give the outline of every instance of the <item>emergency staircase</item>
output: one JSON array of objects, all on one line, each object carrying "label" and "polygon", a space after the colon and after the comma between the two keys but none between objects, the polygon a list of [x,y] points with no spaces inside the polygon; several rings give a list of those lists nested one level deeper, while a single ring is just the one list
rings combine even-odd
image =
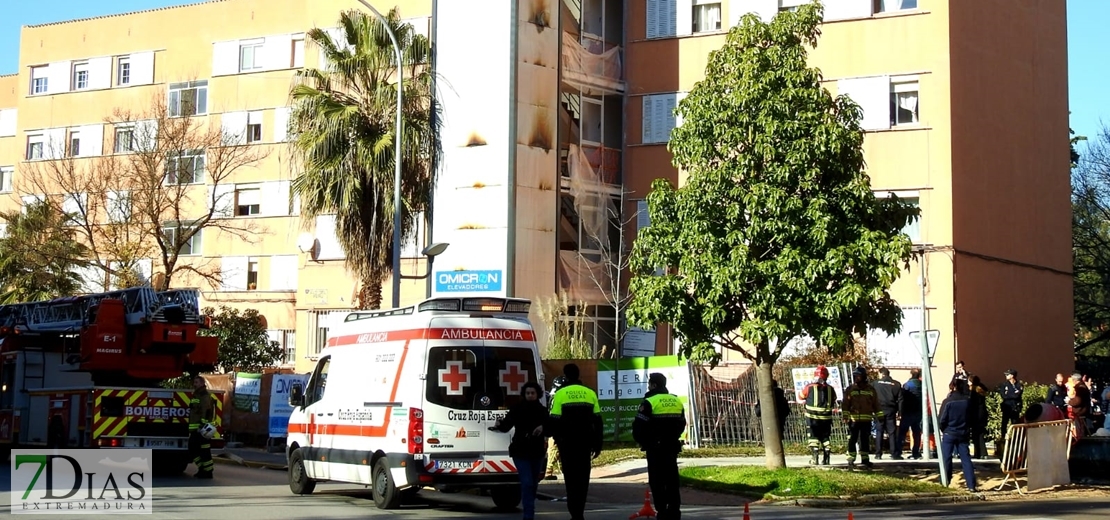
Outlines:
[{"label": "emergency staircase", "polygon": [[4,305],[0,305],[0,331],[37,334],[48,333],[60,334],[77,333],[92,320],[91,312],[93,307],[107,299],[123,300],[126,311],[126,321],[128,325],[139,325],[154,322],[181,324],[200,324],[202,319],[199,307],[199,291],[192,289],[169,290],[159,293],[148,287],[137,287],[120,290],[44,301]]}]

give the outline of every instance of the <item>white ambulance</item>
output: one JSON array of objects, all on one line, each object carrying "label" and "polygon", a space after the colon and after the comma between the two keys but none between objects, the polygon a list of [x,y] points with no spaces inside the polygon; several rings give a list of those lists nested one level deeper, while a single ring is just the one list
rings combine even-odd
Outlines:
[{"label": "white ambulance", "polygon": [[333,326],[306,387],[293,386],[288,402],[293,408],[288,427],[287,452],[290,490],[296,494],[311,494],[317,482],[328,481],[370,485],[375,503],[381,510],[400,507],[402,499],[426,487],[444,491],[480,489],[489,493],[498,507],[515,508],[521,499],[518,478],[508,450],[511,434],[487,430],[522,398],[522,386],[529,381],[545,387],[534,331],[528,320],[529,300],[510,298],[439,298],[404,308],[379,311],[352,311],[342,323]]}]

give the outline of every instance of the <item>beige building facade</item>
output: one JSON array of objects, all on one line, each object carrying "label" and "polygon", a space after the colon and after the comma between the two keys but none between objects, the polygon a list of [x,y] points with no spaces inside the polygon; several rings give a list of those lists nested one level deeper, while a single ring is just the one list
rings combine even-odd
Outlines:
[{"label": "beige building facade", "polygon": [[[401,16],[440,44],[437,67],[451,88],[439,87],[445,107],[445,158],[429,240],[453,243],[437,261],[430,281],[403,281],[403,305],[432,294],[508,295],[543,300],[561,291],[590,305],[570,319],[596,347],[612,347],[622,335],[625,353],[669,353],[673,336],[667,328],[625,333],[612,304],[613,277],[602,260],[649,222],[641,201],[654,178],[682,182],[664,145],[675,122],[671,110],[703,75],[708,56],[745,13],[755,12],[765,20],[802,2],[791,0],[482,0],[470,16],[456,1],[400,1]],[[958,358],[991,383],[1010,367],[1039,382],[1072,367],[1067,130],[1066,14],[1063,3],[1022,0],[828,0],[822,35],[811,57],[832,94],[848,94],[864,108],[865,156],[876,196],[894,193],[917,202],[924,216],[905,230],[925,253],[896,284],[892,293],[906,310],[903,334],[869,336],[868,346],[897,368],[917,365],[908,331],[921,327],[923,269],[926,328],[939,331],[935,380],[947,381]],[[267,157],[217,190],[196,179],[198,193],[233,196],[235,216],[265,229],[254,243],[203,232],[187,261],[219,266],[228,274],[219,287],[202,289],[205,304],[260,309],[275,339],[288,346],[287,365],[304,372],[319,351],[333,312],[351,308],[356,296],[329,218],[302,219],[288,189],[296,171],[286,144],[290,85],[297,69],[318,64],[318,53],[303,36],[312,27],[334,27],[340,10],[360,7],[354,0],[226,0],[187,6],[23,28],[18,74],[0,77],[0,160],[3,209],[16,208],[28,194],[20,178],[46,159],[34,144],[79,139],[92,159],[117,152],[112,109],[140,104],[154,96],[181,107],[184,99],[208,124],[242,133]],[[404,273],[424,274],[416,243],[405,247]],[[167,30],[175,26],[206,27],[193,32]],[[201,286],[196,280],[180,279],[175,285]],[[383,12],[397,2],[374,2]]]}]

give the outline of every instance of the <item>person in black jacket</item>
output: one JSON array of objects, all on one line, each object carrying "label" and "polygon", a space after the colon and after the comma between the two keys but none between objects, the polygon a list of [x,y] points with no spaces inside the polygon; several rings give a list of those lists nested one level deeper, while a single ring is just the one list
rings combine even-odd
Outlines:
[{"label": "person in black jacket", "polygon": [[535,382],[528,382],[522,388],[523,400],[511,408],[505,417],[499,418],[491,429],[504,433],[515,429],[509,449],[509,453],[517,470],[520,482],[523,513],[524,520],[532,520],[535,515],[535,505],[536,493],[545,468],[546,444],[542,427],[548,416],[548,410],[539,399],[543,389]]},{"label": "person in black jacket", "polygon": [[902,386],[900,382],[891,378],[889,369],[883,367],[879,369],[880,378],[874,382],[874,386],[881,410],[884,414],[875,420],[875,454],[877,459],[881,459],[883,452],[883,440],[884,432],[889,438],[889,443],[891,458],[895,460],[902,460],[901,450],[902,438],[898,438],[897,417],[901,407],[902,395]]},{"label": "person in black jacket", "polygon": [[941,460],[944,465],[946,473],[951,479],[952,473],[952,459],[953,451],[958,452],[961,462],[964,479],[968,489],[972,492],[976,491],[977,484],[969,449],[970,429],[975,419],[975,414],[971,407],[968,384],[967,380],[954,378],[949,385],[950,393],[942,404],[938,424],[942,433]]},{"label": "person in black jacket", "polygon": [[[791,411],[789,403],[783,390],[776,379],[772,380],[773,385],[772,394],[773,394],[776,407],[779,430],[781,437],[785,442],[785,424]],[[761,403],[757,402],[755,408],[755,416],[762,419],[761,407]]]},{"label": "person in black jacket", "polygon": [[1060,411],[1066,414],[1067,410],[1067,380],[1062,373],[1057,373],[1055,377],[1055,383],[1050,385],[1049,387],[1046,401],[1051,403],[1057,407]]},{"label": "person in black jacket", "polygon": [[912,432],[911,459],[920,459],[922,455],[922,392],[921,369],[914,368],[910,370],[910,377],[903,386],[903,396],[899,412],[901,419],[898,435],[899,439],[898,445],[901,454],[902,442],[908,433]]},{"label": "person in black jacket", "polygon": [[986,459],[985,432],[988,424],[989,414],[986,400],[989,390],[981,383],[981,379],[977,375],[973,375],[971,379],[969,391],[970,405],[974,414],[974,419],[970,429],[970,445],[973,447],[975,459]]}]

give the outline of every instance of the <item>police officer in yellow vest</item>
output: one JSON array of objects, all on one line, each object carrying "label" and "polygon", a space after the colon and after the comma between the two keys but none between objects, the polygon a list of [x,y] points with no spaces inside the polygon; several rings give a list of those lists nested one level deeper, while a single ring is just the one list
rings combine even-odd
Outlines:
[{"label": "police officer in yellow vest", "polygon": [[648,390],[633,422],[633,438],[646,454],[648,468],[649,484],[654,500],[658,520],[676,520],[681,517],[680,508],[679,476],[676,456],[681,452],[682,444],[681,436],[685,431],[687,424],[684,407],[678,397],[670,393],[666,387],[666,377],[660,373],[651,373],[648,379]]},{"label": "police officer in yellow vest", "polygon": [[546,434],[554,438],[558,448],[567,496],[567,508],[573,520],[583,520],[591,473],[591,460],[598,457],[602,451],[603,427],[600,406],[596,392],[581,383],[579,368],[574,363],[569,363],[562,368],[566,383],[554,395],[548,419],[543,429]]},{"label": "police officer in yellow vest", "polygon": [[205,380],[199,374],[193,377],[194,390],[190,402],[189,427],[189,454],[193,456],[193,461],[199,469],[194,476],[198,478],[209,479],[213,478],[213,461],[211,455],[211,441],[203,436],[199,431],[203,425],[212,421],[214,417],[215,409],[212,395],[208,392]]}]

